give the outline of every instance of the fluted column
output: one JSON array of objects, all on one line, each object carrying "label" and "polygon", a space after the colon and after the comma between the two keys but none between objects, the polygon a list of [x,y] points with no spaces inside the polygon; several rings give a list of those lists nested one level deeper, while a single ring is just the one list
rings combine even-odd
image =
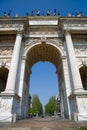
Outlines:
[{"label": "fluted column", "polygon": [[12,57],[10,70],[9,71],[7,83],[5,92],[6,91],[15,93],[16,91],[16,83],[17,75],[19,60],[21,47],[22,41],[22,34],[23,33],[19,32],[17,34],[15,43]]},{"label": "fluted column", "polygon": [[68,58],[69,62],[68,60],[69,64],[70,72],[71,78],[70,76],[71,80],[73,86],[72,91],[76,92],[77,91],[81,91],[83,89],[81,80],[79,71],[76,60],[74,49],[72,40],[71,36],[70,31],[66,31],[65,33],[66,45]]}]

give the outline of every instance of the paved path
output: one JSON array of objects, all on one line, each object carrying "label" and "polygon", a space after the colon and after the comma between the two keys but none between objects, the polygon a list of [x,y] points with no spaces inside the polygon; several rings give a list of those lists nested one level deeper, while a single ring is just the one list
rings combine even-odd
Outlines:
[{"label": "paved path", "polygon": [[87,122],[76,122],[64,119],[60,119],[56,118],[47,117],[45,118],[36,118],[21,120],[16,122],[16,123],[9,125],[9,124],[5,127],[0,127],[0,130],[74,130],[74,128],[84,127],[85,125],[87,128]]}]

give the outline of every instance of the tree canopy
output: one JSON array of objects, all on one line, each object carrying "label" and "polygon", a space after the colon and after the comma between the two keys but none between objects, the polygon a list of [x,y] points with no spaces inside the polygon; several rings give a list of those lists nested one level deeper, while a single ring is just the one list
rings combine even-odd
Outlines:
[{"label": "tree canopy", "polygon": [[59,112],[59,105],[57,101],[53,95],[49,100],[49,101],[45,106],[45,114],[50,115],[55,115],[53,114]]},{"label": "tree canopy", "polygon": [[38,96],[39,95],[33,95],[32,100],[32,107],[29,107],[29,113],[32,113],[34,115],[39,115],[43,114],[43,108]]}]

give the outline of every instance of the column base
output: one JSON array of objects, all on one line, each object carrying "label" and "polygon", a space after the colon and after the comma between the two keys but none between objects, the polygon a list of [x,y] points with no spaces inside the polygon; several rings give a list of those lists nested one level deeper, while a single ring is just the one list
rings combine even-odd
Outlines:
[{"label": "column base", "polygon": [[13,90],[5,90],[5,91],[0,93],[0,97],[5,98],[3,99],[8,98],[6,99],[13,97],[18,98],[16,99],[20,100],[20,96],[16,94]]},{"label": "column base", "polygon": [[20,102],[20,98],[17,94],[13,93],[10,93],[2,92],[4,93],[0,93],[0,122],[16,122],[17,117],[18,119],[19,113]]},{"label": "column base", "polygon": [[87,113],[83,114],[78,113],[74,113],[74,120],[77,121],[87,121]]},{"label": "column base", "polygon": [[6,89],[5,91],[1,92],[1,94],[15,94],[16,92],[14,90],[10,89]]},{"label": "column base", "polygon": [[73,119],[76,121],[87,121],[87,91],[81,91],[83,92],[78,92],[72,93],[69,97],[70,107],[72,120]]},{"label": "column base", "polygon": [[7,113],[7,115],[4,111],[4,113],[0,113],[0,122],[12,122],[13,118],[13,115],[11,113]]},{"label": "column base", "polygon": [[16,114],[6,113],[8,114],[4,113],[0,113],[0,122],[11,122],[15,123],[17,119],[17,118]]}]

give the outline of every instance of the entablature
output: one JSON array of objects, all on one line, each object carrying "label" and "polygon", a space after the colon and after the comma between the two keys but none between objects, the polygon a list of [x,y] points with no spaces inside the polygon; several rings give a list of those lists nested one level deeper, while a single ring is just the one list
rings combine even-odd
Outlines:
[{"label": "entablature", "polygon": [[59,20],[59,24],[60,28],[64,31],[68,30],[72,32],[70,33],[77,34],[77,33],[82,34],[87,33],[87,17],[61,17]]},{"label": "entablature", "polygon": [[21,31],[23,30],[25,34],[31,34],[30,36],[32,36],[32,33],[34,34],[34,31],[36,36],[36,32],[38,34],[45,33],[45,34],[49,32],[50,33],[53,35],[54,34],[58,34],[59,32],[62,33],[62,31],[69,30],[74,34],[75,33],[87,33],[87,17],[78,17],[74,16],[76,17],[71,16],[73,17],[67,16],[69,17],[59,16],[28,16],[24,17],[1,17],[0,20],[0,34],[3,33],[1,34],[7,33],[12,34],[16,33],[16,31],[20,29]]}]

